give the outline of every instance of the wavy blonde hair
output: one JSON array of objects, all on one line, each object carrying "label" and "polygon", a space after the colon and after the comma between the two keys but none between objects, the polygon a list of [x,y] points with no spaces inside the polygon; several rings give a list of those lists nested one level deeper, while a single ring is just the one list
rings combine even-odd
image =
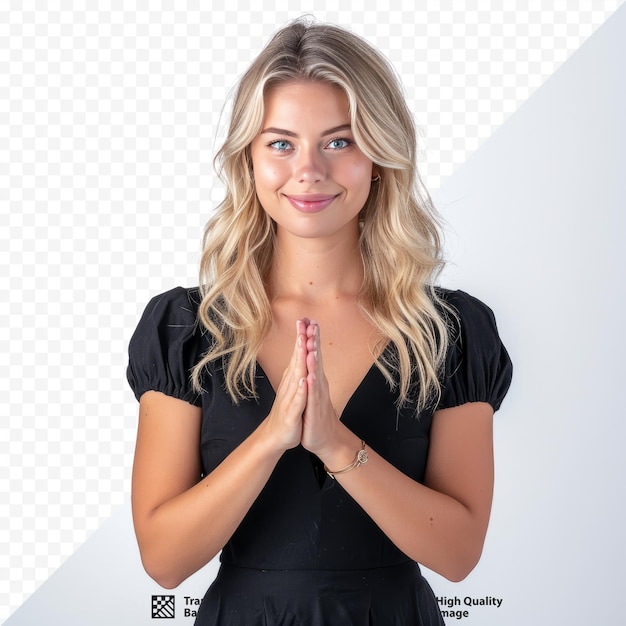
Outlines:
[{"label": "wavy blonde hair", "polygon": [[[265,283],[274,256],[275,225],[262,208],[255,193],[249,145],[261,129],[264,116],[264,95],[275,85],[295,81],[320,81],[341,87],[348,98],[352,129],[358,147],[377,167],[381,179],[373,184],[361,214],[360,250],[365,276],[360,299],[362,310],[384,339],[372,349],[379,366],[392,388],[399,387],[399,406],[412,399],[419,410],[440,393],[439,376],[448,345],[446,308],[433,289],[433,281],[442,266],[441,245],[436,216],[432,203],[420,180],[416,167],[416,131],[399,82],[389,62],[363,39],[340,27],[297,20],[276,33],[241,79],[235,94],[227,138],[215,158],[216,169],[226,186],[226,196],[208,222],[204,234],[200,273],[199,321],[211,338],[210,348],[192,371],[195,389],[202,390],[202,372],[208,363],[218,360],[224,371],[227,389],[234,402],[255,396],[256,357],[273,320]],[[393,349],[382,349],[387,340]]]}]

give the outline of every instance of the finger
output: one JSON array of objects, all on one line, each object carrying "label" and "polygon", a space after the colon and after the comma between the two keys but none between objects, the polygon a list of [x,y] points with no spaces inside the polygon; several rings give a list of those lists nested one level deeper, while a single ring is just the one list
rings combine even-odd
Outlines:
[{"label": "finger", "polygon": [[[315,350],[307,351],[306,358],[306,369],[308,373],[317,376],[318,372],[319,356],[319,351]],[[311,381],[315,383],[315,380]]]},{"label": "finger", "polygon": [[[314,359],[314,366],[316,371],[322,368],[322,364],[321,341],[319,324],[313,320],[312,320],[307,330],[307,353],[313,355]],[[307,365],[309,365],[309,361],[307,359]]]},{"label": "finger", "polygon": [[[278,393],[286,389],[287,385],[292,385],[300,379],[306,377],[306,329],[302,320],[296,320],[296,338],[294,344],[294,348],[289,362],[283,373],[277,392]],[[292,386],[292,392],[295,390]]]},{"label": "finger", "polygon": [[317,352],[309,352],[306,357],[307,373],[308,403],[317,403],[321,402],[323,397],[328,397],[328,383],[324,372],[321,366],[320,354],[318,350]]},{"label": "finger", "polygon": [[305,318],[296,320],[296,338],[292,362],[290,365],[295,369],[301,358],[306,356],[307,326],[308,320]]},{"label": "finger", "polygon": [[305,318],[297,320],[296,358],[295,369],[299,378],[306,377],[306,363],[307,349],[306,345],[307,341],[307,331],[309,320]]},{"label": "finger", "polygon": [[314,338],[316,330],[319,326],[317,321],[313,320],[309,320],[309,322],[307,325],[306,331],[307,335],[307,338],[310,339]]},{"label": "finger", "polygon": [[306,407],[308,392],[306,377],[299,378],[293,378],[289,386],[289,390],[287,400],[289,410],[293,411],[296,416],[301,417]]},{"label": "finger", "polygon": [[307,331],[307,348],[306,363],[308,375],[307,377],[308,397],[308,405],[319,405],[320,396],[325,377],[321,364],[320,333],[319,325],[312,319]]},{"label": "finger", "polygon": [[307,416],[318,416],[320,403],[320,391],[317,377],[315,373],[310,372],[306,377],[307,396],[305,414]]},{"label": "finger", "polygon": [[315,342],[317,333],[316,332],[318,325],[314,320],[311,320],[307,326],[306,330],[307,346],[308,350],[311,351],[315,349]]}]

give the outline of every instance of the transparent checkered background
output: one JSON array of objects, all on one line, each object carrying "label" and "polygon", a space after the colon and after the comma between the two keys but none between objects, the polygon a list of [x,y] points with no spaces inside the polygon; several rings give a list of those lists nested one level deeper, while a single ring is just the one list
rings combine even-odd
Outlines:
[{"label": "transparent checkered background", "polygon": [[383,50],[402,76],[410,103],[424,134],[422,172],[428,186],[434,190],[620,5],[621,1],[425,2],[353,0],[351,10],[327,10],[325,1],[301,0],[295,12],[286,0],[267,2],[219,1],[137,2],[59,0],[44,2],[0,2],[0,524],[0,619],[5,619],[128,497],[137,407],[125,380],[127,342],[149,297],[177,285],[195,284],[202,225],[219,196],[211,166],[223,103],[236,79],[277,27],[304,13],[350,27]]}]

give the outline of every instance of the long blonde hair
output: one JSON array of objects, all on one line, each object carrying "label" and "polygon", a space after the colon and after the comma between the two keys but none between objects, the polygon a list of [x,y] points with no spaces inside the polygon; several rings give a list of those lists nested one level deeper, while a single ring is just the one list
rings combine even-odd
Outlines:
[{"label": "long blonde hair", "polygon": [[[211,339],[210,348],[193,370],[193,385],[201,391],[203,370],[208,363],[218,360],[224,371],[227,389],[234,403],[255,396],[256,357],[271,326],[272,315],[265,284],[274,255],[275,225],[262,208],[255,193],[249,146],[263,126],[265,92],[277,84],[300,80],[325,82],[341,87],[348,97],[352,129],[358,147],[377,167],[381,179],[374,183],[361,213],[360,250],[365,276],[360,299],[362,310],[384,339],[374,348],[377,364],[392,387],[399,387],[399,405],[413,399],[420,410],[440,393],[439,376],[449,342],[445,310],[432,285],[442,266],[441,245],[436,216],[429,196],[422,185],[416,167],[416,130],[396,75],[388,61],[363,39],[340,27],[297,20],[276,33],[241,79],[236,92],[227,138],[215,157],[216,168],[226,187],[226,196],[206,225],[200,269],[200,293],[199,320]],[[386,340],[396,350],[381,350]]]}]

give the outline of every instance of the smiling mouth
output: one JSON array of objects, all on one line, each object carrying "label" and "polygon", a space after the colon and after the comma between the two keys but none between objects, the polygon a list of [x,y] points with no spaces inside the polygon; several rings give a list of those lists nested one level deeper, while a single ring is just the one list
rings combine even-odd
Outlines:
[{"label": "smiling mouth", "polygon": [[328,195],[330,194],[305,194],[301,195],[285,195],[288,201],[298,210],[302,212],[311,213],[323,210],[327,207],[334,201],[338,194]]}]

